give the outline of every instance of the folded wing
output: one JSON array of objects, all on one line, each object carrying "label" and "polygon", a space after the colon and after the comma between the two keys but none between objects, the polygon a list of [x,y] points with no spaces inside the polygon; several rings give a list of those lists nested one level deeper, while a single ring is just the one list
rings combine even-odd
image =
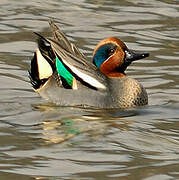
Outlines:
[{"label": "folded wing", "polygon": [[[52,31],[53,37],[54,38],[45,38],[42,36],[38,34],[39,38],[38,42],[39,52],[40,52],[42,57],[47,61],[46,65],[49,64],[53,72],[52,75],[56,74],[56,72],[61,79],[63,84],[64,84],[68,85],[63,87],[70,87],[73,89],[78,89],[77,85],[77,81],[90,88],[98,90],[102,90],[106,89],[104,78],[105,78],[98,70],[94,64],[86,59],[85,57],[74,44],[73,45],[52,21],[49,22]],[[38,65],[38,60],[37,51],[36,53],[37,58],[33,61],[37,63]],[[30,75],[32,80],[33,80],[32,69],[32,65]],[[40,74],[38,74],[38,79],[36,74],[36,79],[40,80]],[[40,60],[40,55],[39,57],[39,62]]]}]

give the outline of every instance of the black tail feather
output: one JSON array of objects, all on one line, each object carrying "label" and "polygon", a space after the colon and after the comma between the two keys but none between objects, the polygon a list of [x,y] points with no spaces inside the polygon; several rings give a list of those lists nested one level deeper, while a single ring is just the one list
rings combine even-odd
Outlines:
[{"label": "black tail feather", "polygon": [[48,79],[40,79],[39,76],[37,61],[37,57],[35,52],[34,55],[34,56],[31,61],[31,68],[29,72],[29,75],[30,81],[34,89],[36,89],[40,88],[40,86],[44,84],[47,80]]},{"label": "black tail feather", "polygon": [[[34,32],[38,37],[37,43],[38,41],[38,47],[42,55],[45,59],[50,65],[53,71],[54,72],[56,68],[55,65],[55,55],[48,40],[41,35],[41,34]],[[30,81],[34,89],[37,89],[45,83],[48,79],[49,78],[41,79],[39,77],[39,69],[38,65],[37,56],[36,52],[35,52],[33,57],[31,61],[31,68],[29,72],[29,75]]]},{"label": "black tail feather", "polygon": [[34,34],[38,35],[39,39],[38,37],[38,47],[42,55],[48,62],[51,66],[54,72],[55,70],[55,57],[56,57],[54,53],[48,40],[41,35],[37,33]]}]

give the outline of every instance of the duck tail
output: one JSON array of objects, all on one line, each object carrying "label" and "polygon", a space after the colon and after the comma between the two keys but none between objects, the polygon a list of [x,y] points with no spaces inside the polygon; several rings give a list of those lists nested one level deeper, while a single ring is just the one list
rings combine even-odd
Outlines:
[{"label": "duck tail", "polygon": [[37,90],[45,84],[47,80],[51,77],[55,69],[55,63],[54,65],[55,56],[52,49],[51,48],[50,44],[47,39],[46,39],[42,36],[40,34],[34,33],[38,35],[38,48],[34,54],[34,55],[31,61],[31,67],[29,73],[29,77],[32,85],[35,90]]}]

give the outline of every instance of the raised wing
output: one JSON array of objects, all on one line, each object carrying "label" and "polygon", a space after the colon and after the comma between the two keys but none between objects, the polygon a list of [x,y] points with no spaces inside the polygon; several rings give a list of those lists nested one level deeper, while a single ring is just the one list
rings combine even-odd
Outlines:
[{"label": "raised wing", "polygon": [[53,35],[53,39],[51,38],[47,38],[47,40],[51,45],[51,47],[58,59],[64,66],[76,79],[89,86],[95,89],[101,90],[106,89],[104,78],[105,80],[105,78],[99,71],[95,65],[88,61],[85,57],[74,44],[71,43],[66,37],[53,22],[54,21],[50,21],[49,23],[51,27]]},{"label": "raised wing", "polygon": [[85,57],[75,45],[69,41],[63,32],[59,30],[59,29],[51,19],[49,22],[49,24],[51,28],[54,40],[56,40],[61,46],[62,47],[66,50],[70,52],[74,55],[78,57],[80,57],[86,59]]}]

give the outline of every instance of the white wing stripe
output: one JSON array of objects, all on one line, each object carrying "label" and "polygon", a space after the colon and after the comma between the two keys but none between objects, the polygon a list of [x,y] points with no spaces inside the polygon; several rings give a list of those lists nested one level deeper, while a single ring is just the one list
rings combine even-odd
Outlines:
[{"label": "white wing stripe", "polygon": [[67,66],[78,76],[86,82],[94,87],[101,89],[106,89],[106,87],[101,83],[94,78],[88,75],[83,73],[73,66],[67,62],[63,60],[63,61],[65,64]]}]

